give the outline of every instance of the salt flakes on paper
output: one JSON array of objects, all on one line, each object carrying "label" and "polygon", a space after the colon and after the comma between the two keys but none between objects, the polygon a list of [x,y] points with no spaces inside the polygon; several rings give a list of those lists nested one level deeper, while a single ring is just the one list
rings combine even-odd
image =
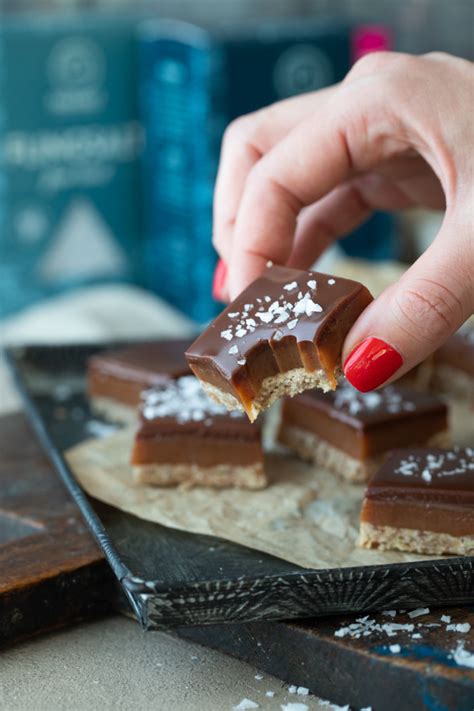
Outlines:
[{"label": "salt flakes on paper", "polygon": [[247,711],[251,709],[255,709],[259,708],[259,704],[247,698],[245,698],[241,700],[239,704],[233,707],[234,711]]}]

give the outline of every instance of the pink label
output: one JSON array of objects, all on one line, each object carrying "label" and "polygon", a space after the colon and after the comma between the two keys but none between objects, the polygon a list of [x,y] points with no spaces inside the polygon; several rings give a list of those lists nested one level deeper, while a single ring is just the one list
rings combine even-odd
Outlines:
[{"label": "pink label", "polygon": [[387,51],[392,49],[392,36],[390,28],[384,25],[361,25],[354,29],[352,35],[352,61],[355,62],[361,57],[369,53],[379,51]]}]

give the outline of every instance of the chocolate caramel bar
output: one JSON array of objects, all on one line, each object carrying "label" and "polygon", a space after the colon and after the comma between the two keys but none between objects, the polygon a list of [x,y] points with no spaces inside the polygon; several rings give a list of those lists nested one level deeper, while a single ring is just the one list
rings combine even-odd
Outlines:
[{"label": "chocolate caramel bar", "polygon": [[431,386],[435,391],[469,401],[474,404],[474,326],[472,323],[463,327],[449,338],[435,353],[433,357],[433,370]]},{"label": "chocolate caramel bar", "polygon": [[264,273],[221,313],[201,336],[191,345],[186,354],[189,365],[210,396],[230,410],[243,409],[252,421],[276,400],[285,395],[292,396],[309,388],[335,389],[341,373],[341,350],[345,337],[355,320],[372,299],[367,289],[357,282],[324,274],[273,266],[270,262]]},{"label": "chocolate caramel bar", "polygon": [[373,477],[366,492],[361,513],[359,545],[366,548],[376,548],[382,550],[397,550],[436,555],[445,554],[474,555],[474,448],[454,448],[448,449],[409,449],[395,450]]},{"label": "chocolate caramel bar", "polygon": [[380,464],[386,452],[397,447],[428,444],[442,446],[449,444],[447,405],[435,394],[421,393],[396,385],[390,385],[376,392],[361,393],[346,382],[342,382],[335,392],[307,391],[283,402],[278,440],[293,450],[301,457],[330,470],[347,480],[355,482],[367,481]]},{"label": "chocolate caramel bar", "polygon": [[189,486],[234,487],[257,489],[266,485],[261,444],[261,431],[259,425],[252,425],[242,413],[236,412],[228,413],[224,407],[214,402],[207,396],[198,380],[193,376],[185,376],[176,380],[163,383],[143,393],[138,425],[131,460],[135,480],[139,483],[163,486],[181,484]]},{"label": "chocolate caramel bar", "polygon": [[89,400],[94,411],[110,420],[118,422],[134,422],[142,391],[153,386],[190,373],[184,354],[185,350],[189,345],[189,340],[170,340],[137,344],[121,349],[101,352],[89,359],[87,377]]}]

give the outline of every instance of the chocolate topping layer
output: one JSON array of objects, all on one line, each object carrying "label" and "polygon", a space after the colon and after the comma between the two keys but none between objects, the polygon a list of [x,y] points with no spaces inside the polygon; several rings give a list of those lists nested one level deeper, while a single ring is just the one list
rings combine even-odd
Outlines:
[{"label": "chocolate topping layer", "polygon": [[367,289],[357,282],[314,272],[301,271],[272,265],[219,315],[203,334],[188,349],[186,356],[192,370],[203,381],[234,396],[248,412],[265,379],[295,369],[303,369],[309,373],[319,370],[323,371],[331,387],[335,388],[343,341],[352,324],[373,298]]},{"label": "chocolate topping layer", "polygon": [[448,429],[447,406],[440,397],[427,393],[419,393],[402,386],[390,385],[376,392],[360,393],[347,382],[342,382],[335,392],[323,393],[317,390],[307,391],[290,400],[285,400],[282,412],[282,427],[294,426],[313,433],[350,455],[362,460],[375,456],[395,447],[422,444],[435,434]]},{"label": "chocolate topping layer", "polygon": [[375,526],[386,526],[447,533],[456,536],[474,536],[474,448],[455,448],[449,449],[404,449],[394,451],[374,476],[367,489],[361,515],[361,522],[369,523]]},{"label": "chocolate topping layer", "polygon": [[117,350],[101,352],[90,359],[88,365],[88,388],[90,397],[105,397],[132,406],[139,406],[141,391],[154,385],[172,378],[176,378],[189,373],[189,369],[184,354],[185,349],[189,346],[189,340],[170,340],[168,341],[141,343]]},{"label": "chocolate topping layer", "polygon": [[201,466],[213,466],[222,462],[238,465],[246,465],[256,461],[262,462],[260,439],[261,431],[259,426],[250,424],[243,414],[236,412],[228,413],[225,409],[208,398],[198,380],[193,376],[185,376],[173,381],[169,381],[142,393],[143,402],[140,411],[140,419],[132,457],[132,464],[161,463],[195,463]]},{"label": "chocolate topping layer", "polygon": [[462,448],[454,447],[450,449],[428,449],[420,448],[395,450],[387,459],[372,479],[367,489],[366,497],[376,499],[396,498],[411,499],[426,502],[437,502],[473,506],[474,502],[474,448]]}]

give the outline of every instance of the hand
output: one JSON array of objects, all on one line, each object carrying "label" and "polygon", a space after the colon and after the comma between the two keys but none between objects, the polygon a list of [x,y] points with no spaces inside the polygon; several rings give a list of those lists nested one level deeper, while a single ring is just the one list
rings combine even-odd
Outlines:
[{"label": "hand", "polygon": [[474,239],[472,150],[474,143],[474,68],[470,62],[438,53],[418,57],[394,53],[375,53],[360,59],[340,85],[290,99],[238,119],[226,130],[215,192],[214,215],[214,245],[228,268],[224,295],[233,298],[261,273],[267,261],[307,269],[330,243],[350,232],[376,209],[391,210],[417,206],[446,210],[443,224],[434,242],[397,283],[389,287],[363,312],[346,338],[343,351],[344,372],[350,381],[361,390],[370,390],[408,371],[443,343],[474,311]]}]

